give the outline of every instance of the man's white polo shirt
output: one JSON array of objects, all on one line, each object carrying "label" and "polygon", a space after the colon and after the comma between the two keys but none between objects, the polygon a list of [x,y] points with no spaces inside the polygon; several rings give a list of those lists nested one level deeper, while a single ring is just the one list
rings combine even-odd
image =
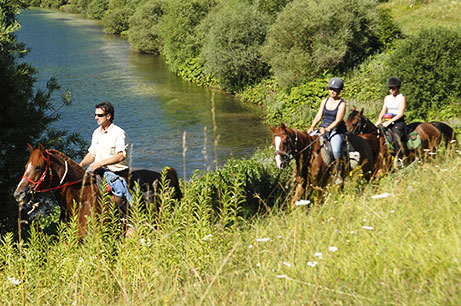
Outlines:
[{"label": "man's white polo shirt", "polygon": [[[127,152],[126,153],[127,147],[126,134],[124,130],[112,123],[104,132],[100,126],[93,132],[91,145],[88,150],[91,155],[95,158],[95,161],[100,161],[114,156],[119,152],[123,152],[126,158]],[[128,168],[127,160],[125,159],[124,161],[114,164],[106,166],[109,170],[114,171],[119,171],[124,170]]]}]

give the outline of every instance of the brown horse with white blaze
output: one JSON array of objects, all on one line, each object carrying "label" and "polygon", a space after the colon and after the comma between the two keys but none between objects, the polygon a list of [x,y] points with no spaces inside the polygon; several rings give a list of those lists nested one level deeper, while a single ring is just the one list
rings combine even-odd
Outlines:
[{"label": "brown horse with white blaze", "polygon": [[[87,172],[77,163],[59,151],[51,149],[47,150],[40,143],[36,150],[29,144],[27,144],[31,153],[28,161],[25,167],[25,171],[14,193],[14,196],[20,205],[28,201],[31,194],[35,192],[43,192],[54,191],[61,208],[61,220],[68,221],[71,215],[77,214],[78,220],[79,236],[85,235],[87,228],[87,217],[101,212],[101,193],[94,174]],[[141,182],[150,186],[160,179],[161,174],[153,171],[145,170],[137,170],[132,172],[132,176],[142,180]],[[179,181],[176,172],[173,168],[169,168],[167,174],[167,178],[170,188],[174,188],[174,197],[179,200],[182,196],[179,186]],[[125,203],[121,198],[114,197],[116,203],[121,209],[121,205]],[[74,211],[74,201],[76,204],[76,211]]]},{"label": "brown horse with white blaze", "polygon": [[[326,186],[330,177],[330,167],[326,164],[321,152],[322,146],[321,136],[317,135],[311,136],[305,131],[288,128],[283,124],[277,127],[270,127],[273,133],[273,144],[275,148],[275,158],[277,167],[282,170],[284,169],[291,159],[295,160],[294,174],[296,178],[297,184],[295,194],[292,200],[292,205],[300,198],[307,195],[306,190],[308,187],[319,190]],[[355,135],[348,135],[348,139],[356,150],[360,153],[360,159],[359,164],[362,168],[365,179],[369,179],[373,166],[373,158],[371,149],[366,141]]]}]

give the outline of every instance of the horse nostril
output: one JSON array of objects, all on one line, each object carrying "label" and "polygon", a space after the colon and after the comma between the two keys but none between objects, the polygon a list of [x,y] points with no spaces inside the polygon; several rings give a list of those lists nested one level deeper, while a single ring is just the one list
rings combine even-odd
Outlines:
[{"label": "horse nostril", "polygon": [[16,200],[16,201],[21,202],[23,201],[26,195],[25,191],[23,190],[17,190],[14,192],[14,196]]}]

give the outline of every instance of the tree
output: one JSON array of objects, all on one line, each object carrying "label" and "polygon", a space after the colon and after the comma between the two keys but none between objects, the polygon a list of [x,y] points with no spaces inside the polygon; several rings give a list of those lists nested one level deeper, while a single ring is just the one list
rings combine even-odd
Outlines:
[{"label": "tree", "polygon": [[[1,99],[0,108],[0,174],[0,212],[1,219],[11,215],[18,210],[11,195],[23,172],[28,156],[27,143],[36,144],[39,140],[47,146],[52,146],[61,149],[72,157],[82,155],[82,149],[86,145],[80,136],[76,134],[67,135],[67,131],[58,131],[50,128],[50,124],[59,119],[59,114],[54,108],[51,98],[52,93],[59,89],[57,82],[52,78],[48,82],[45,90],[34,89],[36,70],[26,63],[19,63],[18,59],[22,58],[27,52],[24,45],[17,42],[13,32],[20,26],[15,17],[18,12],[26,7],[21,0],[11,0],[1,4],[0,37],[0,95]],[[7,222],[3,219],[0,223],[4,226]]]},{"label": "tree", "polygon": [[263,53],[271,65],[275,79],[283,87],[293,87],[310,80],[326,71],[337,73],[342,73],[360,63],[370,55],[380,49],[383,45],[380,41],[379,32],[380,28],[379,15],[376,0],[324,0],[320,1],[308,0],[294,0],[281,11],[276,20],[269,30]]},{"label": "tree", "polygon": [[159,31],[163,46],[162,53],[165,57],[171,71],[177,72],[180,66],[195,58],[199,55],[203,42],[201,34],[198,30],[198,26],[216,4],[216,0],[169,0],[167,3],[166,12],[159,22]]},{"label": "tree", "polygon": [[229,91],[234,91],[256,82],[267,76],[269,71],[267,63],[263,60],[260,49],[265,39],[267,30],[269,23],[269,16],[258,11],[257,5],[251,5],[243,1],[232,1],[213,14],[212,13],[210,19],[205,25],[209,30],[204,40],[203,54],[205,65],[205,72],[218,78],[222,86]]},{"label": "tree", "polygon": [[148,0],[141,6],[136,9],[136,11],[129,21],[128,39],[132,48],[136,51],[153,54],[159,54],[161,49],[161,40],[159,36],[158,24],[161,17],[165,14],[166,0]]},{"label": "tree", "polygon": [[399,43],[393,52],[388,56],[384,66],[385,68],[382,75],[381,84],[386,84],[387,79],[394,75],[402,79],[401,91],[407,96],[407,103],[406,116],[412,119],[424,120],[433,119],[446,119],[461,115],[461,31],[442,28],[430,28],[422,31],[416,35],[407,38]]}]

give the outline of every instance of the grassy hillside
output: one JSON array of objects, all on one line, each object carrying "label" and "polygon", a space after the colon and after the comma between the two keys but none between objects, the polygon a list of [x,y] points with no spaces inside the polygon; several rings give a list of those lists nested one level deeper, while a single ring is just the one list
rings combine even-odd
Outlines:
[{"label": "grassy hillside", "polygon": [[[385,177],[378,183],[361,187],[349,181],[343,192],[329,190],[323,205],[301,206],[291,209],[273,209],[252,219],[245,219],[222,226],[222,220],[211,221],[212,212],[204,192],[202,199],[190,197],[174,209],[165,199],[158,226],[153,228],[150,214],[135,213],[133,223],[137,231],[133,237],[117,239],[113,224],[93,227],[89,236],[80,244],[75,242],[73,225],[63,227],[57,236],[52,237],[33,231],[30,240],[18,246],[9,235],[1,237],[0,258],[2,273],[0,280],[0,301],[11,305],[32,304],[100,305],[105,304],[231,304],[244,305],[285,304],[442,305],[460,305],[459,281],[461,277],[461,229],[459,225],[461,190],[461,158],[459,152],[454,156],[439,156],[435,161],[422,164],[416,163],[402,171]],[[186,195],[193,190],[193,186],[187,186]],[[389,195],[375,200],[373,195]]]},{"label": "grassy hillside", "polygon": [[407,35],[416,33],[424,28],[435,27],[448,27],[453,28],[461,26],[461,1],[445,0],[392,0],[381,5],[384,7],[390,9],[393,19],[401,29],[403,33]]}]

